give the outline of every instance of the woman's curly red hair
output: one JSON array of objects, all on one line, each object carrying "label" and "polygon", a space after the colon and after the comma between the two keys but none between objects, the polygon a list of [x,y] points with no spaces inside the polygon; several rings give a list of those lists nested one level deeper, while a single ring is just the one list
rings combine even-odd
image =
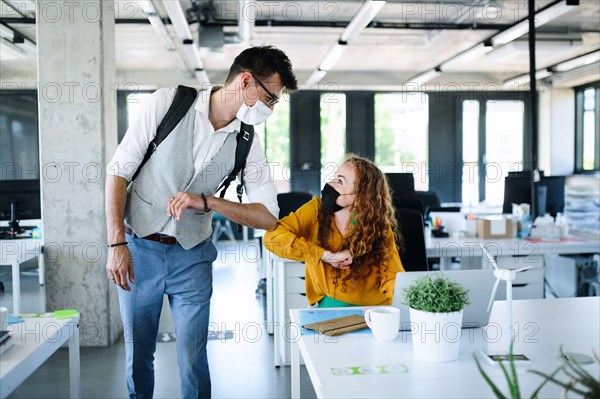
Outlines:
[{"label": "woman's curly red hair", "polygon": [[[353,259],[349,274],[342,279],[342,291],[345,291],[347,281],[353,281],[354,288],[359,286],[362,279],[372,273],[373,268],[377,268],[377,274],[380,275],[380,265],[390,257],[388,246],[389,234],[393,234],[398,243],[403,242],[397,230],[397,223],[390,189],[384,173],[370,160],[350,153],[343,162],[351,164],[354,168],[356,175],[354,192],[356,196],[351,208],[350,234],[345,238],[340,248],[330,248],[329,239],[332,228],[333,215],[319,208],[318,217],[319,225],[318,240],[322,247],[334,252],[347,249],[351,252]],[[334,284],[336,284],[342,272],[334,267]]]}]

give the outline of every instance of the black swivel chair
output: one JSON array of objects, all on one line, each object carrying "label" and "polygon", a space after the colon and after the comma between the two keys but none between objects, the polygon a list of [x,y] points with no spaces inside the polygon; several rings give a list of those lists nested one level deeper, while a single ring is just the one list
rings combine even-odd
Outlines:
[{"label": "black swivel chair", "polygon": [[400,257],[405,271],[428,271],[428,265],[426,253],[423,218],[421,213],[417,209],[411,208],[396,208],[396,217],[398,220],[399,228],[403,241],[403,247],[400,251]]},{"label": "black swivel chair", "polygon": [[303,205],[312,199],[312,194],[305,192],[289,192],[287,193],[281,193],[277,195],[277,199],[280,210],[279,211],[279,219],[287,216],[298,209]]},{"label": "black swivel chair", "polygon": [[393,205],[395,209],[402,208],[416,209],[423,217],[426,215],[426,209],[423,203],[420,199],[416,198],[393,198]]},{"label": "black swivel chair", "polygon": [[435,191],[416,191],[415,194],[418,199],[422,201],[425,207],[427,213],[430,208],[437,208],[441,207],[441,203],[439,197]]},{"label": "black swivel chair", "polygon": [[[312,194],[305,192],[289,192],[285,193],[281,193],[277,195],[277,199],[279,208],[279,219],[287,216],[298,209],[303,205],[312,199]],[[266,283],[266,277],[261,277],[255,292],[257,297],[266,293],[267,284]],[[262,237],[259,237],[259,247],[261,251],[261,257],[263,256],[262,249]],[[266,274],[260,273],[264,276]]]}]

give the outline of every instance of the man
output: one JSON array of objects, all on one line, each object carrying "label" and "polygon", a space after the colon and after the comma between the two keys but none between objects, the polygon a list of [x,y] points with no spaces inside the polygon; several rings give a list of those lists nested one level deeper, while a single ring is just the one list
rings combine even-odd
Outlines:
[{"label": "man", "polygon": [[236,57],[223,87],[200,91],[196,100],[183,119],[159,146],[134,181],[130,182],[174,97],[175,88],[158,90],[144,103],[136,122],[130,127],[107,168],[106,195],[107,228],[109,251],[107,266],[107,277],[117,285],[126,343],[127,386],[130,398],[152,398],[154,386],[154,371],[153,362],[163,295],[168,295],[177,335],[177,355],[180,372],[182,398],[211,397],[211,388],[206,349],[210,302],[212,291],[212,264],[218,253],[210,240],[212,211],[218,212],[233,221],[251,227],[270,231],[276,226],[278,211],[275,186],[271,180],[264,154],[258,139],[254,139],[247,157],[245,173],[245,188],[250,203],[242,204],[215,197],[216,186],[232,171],[235,159],[236,137],[242,121],[247,124],[260,124],[271,114],[284,89],[297,90],[297,82],[289,59],[282,51],[271,46],[248,48]]}]

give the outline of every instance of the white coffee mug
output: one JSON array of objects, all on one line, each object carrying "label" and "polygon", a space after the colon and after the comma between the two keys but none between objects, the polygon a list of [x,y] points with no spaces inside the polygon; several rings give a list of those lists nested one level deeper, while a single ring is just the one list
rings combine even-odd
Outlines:
[{"label": "white coffee mug", "polygon": [[364,315],[366,323],[372,331],[375,338],[382,342],[388,342],[394,340],[398,335],[400,324],[400,309],[388,306],[384,306],[380,307],[376,307],[366,310]]},{"label": "white coffee mug", "polygon": [[5,331],[8,329],[8,309],[5,307],[0,307],[0,330]]}]

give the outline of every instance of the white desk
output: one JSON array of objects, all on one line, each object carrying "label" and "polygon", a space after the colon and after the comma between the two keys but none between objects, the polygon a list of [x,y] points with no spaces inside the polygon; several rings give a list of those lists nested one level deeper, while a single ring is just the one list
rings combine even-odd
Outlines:
[{"label": "white desk", "polygon": [[0,356],[0,398],[5,398],[26,379],[57,350],[67,341],[69,348],[70,392],[70,398],[81,398],[80,373],[79,330],[79,316],[73,318],[60,320],[53,318],[26,318],[24,323],[13,324],[9,325],[9,330],[12,337],[11,341],[15,345]]},{"label": "white desk", "polygon": [[431,258],[436,257],[442,258],[457,257],[481,257],[482,253],[479,243],[481,243],[491,255],[500,257],[507,256],[527,257],[550,254],[563,254],[596,253],[600,252],[600,244],[596,241],[583,238],[571,237],[559,241],[511,238],[501,239],[461,238],[431,238],[431,245],[426,248],[427,257]]},{"label": "white desk", "polygon": [[[366,398],[370,397],[443,398],[449,397],[474,398],[495,397],[493,393],[477,369],[473,354],[476,350],[502,351],[506,342],[502,339],[493,339],[505,324],[505,301],[495,301],[488,329],[473,329],[463,330],[459,360],[448,363],[431,363],[417,360],[413,358],[410,332],[401,332],[394,342],[378,343],[371,334],[351,334],[334,337],[327,337],[323,335],[306,335],[292,339],[292,398],[300,398],[299,371],[299,353],[304,360],[315,391],[319,398]],[[563,344],[566,351],[592,354],[592,348],[599,352],[600,320],[600,297],[585,298],[518,300],[513,302],[513,320],[516,331],[515,353],[523,353],[532,360],[530,368],[547,373],[554,371],[561,363],[559,359],[559,347]],[[330,369],[358,366],[406,365],[408,373],[392,374],[334,375]],[[527,367],[519,367],[517,371],[522,395],[527,398],[541,382],[542,378],[526,371]],[[482,364],[485,371],[504,393],[509,394],[500,367]],[[541,391],[540,397],[562,397],[562,388],[549,382]],[[600,367],[596,364],[583,366],[600,377]],[[292,323],[298,323],[300,310],[290,310]],[[484,330],[489,335],[484,340]]]},{"label": "white desk", "polygon": [[39,284],[44,285],[45,274],[44,258],[42,252],[43,245],[41,239],[27,238],[22,239],[18,239],[0,240],[0,265],[11,265],[12,273],[13,297],[13,308],[12,313],[17,314],[21,313],[20,306],[20,264],[30,259],[37,257],[39,270]]}]

